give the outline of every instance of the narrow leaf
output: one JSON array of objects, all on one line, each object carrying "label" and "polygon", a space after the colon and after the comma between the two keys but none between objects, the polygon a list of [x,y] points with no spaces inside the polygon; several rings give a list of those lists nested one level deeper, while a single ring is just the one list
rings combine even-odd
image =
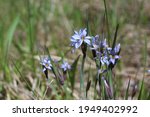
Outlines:
[{"label": "narrow leaf", "polygon": [[105,10],[106,20],[107,31],[108,37],[108,44],[110,47],[111,42],[110,37],[110,31],[109,27],[108,14],[106,3],[106,0],[102,0],[104,1]]},{"label": "narrow leaf", "polygon": [[69,77],[72,89],[73,92],[75,80],[76,73],[76,70],[79,58],[80,58],[80,54],[76,59],[71,66],[72,70],[70,71],[69,72]]},{"label": "narrow leaf", "polygon": [[142,98],[143,91],[144,87],[144,77],[141,84],[140,91],[138,96],[138,100],[141,100]]},{"label": "narrow leaf", "polygon": [[5,47],[4,50],[5,48],[4,54],[5,52],[5,57],[7,57],[7,53],[8,53],[10,46],[12,42],[14,33],[19,22],[19,16],[17,16],[12,22],[11,26],[10,26],[6,35]]},{"label": "narrow leaf", "polygon": [[119,26],[119,24],[117,24],[115,33],[113,43],[112,48],[114,48],[116,44],[117,35]]},{"label": "narrow leaf", "polygon": [[91,85],[91,81],[90,79],[87,83],[86,90],[86,97],[87,99],[87,95]]},{"label": "narrow leaf", "polygon": [[129,78],[128,85],[126,90],[125,99],[126,101],[128,98],[129,90],[130,82],[131,78]]}]

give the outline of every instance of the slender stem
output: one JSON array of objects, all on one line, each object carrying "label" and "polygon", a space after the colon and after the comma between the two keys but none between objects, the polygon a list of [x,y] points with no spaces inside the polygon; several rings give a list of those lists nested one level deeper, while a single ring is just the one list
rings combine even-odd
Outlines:
[{"label": "slender stem", "polygon": [[84,94],[83,95],[84,89],[84,79],[83,81],[84,75],[84,68],[85,58],[87,57],[83,56],[82,61],[81,69],[80,78],[80,90],[81,98],[83,98]]},{"label": "slender stem", "polygon": [[114,91],[113,81],[112,77],[113,79],[112,74],[112,70],[110,68],[108,71],[108,80],[110,87],[112,97],[110,98],[114,99]]},{"label": "slender stem", "polygon": [[32,59],[31,57],[32,61],[32,66],[34,73],[35,71],[35,64],[33,54],[34,56],[34,44],[33,40],[34,42],[33,38],[34,40],[33,33],[33,24],[31,19],[32,15],[31,10],[31,5],[30,0],[27,0],[27,4],[28,16],[28,25],[29,31],[28,29],[29,39],[29,48],[32,55]]},{"label": "slender stem", "polygon": [[97,97],[97,90],[96,90],[98,78],[98,73],[95,80],[94,91],[94,99],[98,98]]},{"label": "slender stem", "polygon": [[49,90],[47,89],[51,87],[48,85],[52,85],[50,84],[55,80],[51,80],[49,84],[47,84],[47,87],[44,93],[42,100],[44,100],[47,92]]},{"label": "slender stem", "polygon": [[143,77],[140,88],[138,99],[139,100],[145,98],[143,97],[144,93],[144,85],[145,73],[146,69],[147,57],[147,39],[145,37],[145,41],[144,52],[144,66]]},{"label": "slender stem", "polygon": [[110,33],[109,26],[108,15],[106,3],[106,0],[104,0],[105,11],[106,19],[106,23],[108,36],[108,43],[109,47],[111,43],[110,37]]}]

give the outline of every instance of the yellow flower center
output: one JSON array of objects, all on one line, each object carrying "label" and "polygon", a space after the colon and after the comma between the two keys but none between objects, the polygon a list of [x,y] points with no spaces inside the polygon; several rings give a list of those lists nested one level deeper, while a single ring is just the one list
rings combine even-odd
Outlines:
[{"label": "yellow flower center", "polygon": [[83,36],[80,38],[83,40],[86,38]]},{"label": "yellow flower center", "polygon": [[47,63],[44,65],[47,67],[50,65]]}]

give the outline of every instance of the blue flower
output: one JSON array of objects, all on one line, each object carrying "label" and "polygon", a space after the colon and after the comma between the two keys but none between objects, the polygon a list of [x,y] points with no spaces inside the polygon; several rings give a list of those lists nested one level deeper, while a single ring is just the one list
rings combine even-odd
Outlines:
[{"label": "blue flower", "polygon": [[109,59],[110,63],[112,63],[114,66],[116,62],[120,57],[119,55],[120,49],[120,44],[119,44],[117,45],[112,49],[113,48],[109,48],[109,51],[108,49],[110,56],[110,61]]},{"label": "blue flower", "polygon": [[103,40],[101,40],[100,39],[99,44],[97,40],[98,38],[96,38],[92,41],[96,43],[93,44],[96,44],[97,48],[93,48],[96,49],[96,57],[100,62],[103,67],[104,65],[109,66],[111,64],[115,65],[117,61],[120,57],[119,55],[120,49],[120,44],[117,45],[113,48],[108,47],[106,40],[107,39]]},{"label": "blue flower", "polygon": [[120,44],[116,45],[114,48],[113,50],[112,48],[111,54],[118,54],[120,50]]},{"label": "blue flower", "polygon": [[52,65],[50,59],[48,57],[44,57],[44,59],[43,57],[40,63],[42,66],[43,64],[43,72],[47,71],[46,70],[46,69],[51,70]]},{"label": "blue flower", "polygon": [[99,35],[96,35],[96,36],[92,38],[91,47],[92,45],[91,49],[96,50],[99,48]]},{"label": "blue flower", "polygon": [[113,55],[115,56],[110,56],[110,58],[109,62],[113,64],[114,66],[116,62],[120,57],[119,55]]},{"label": "blue flower", "polygon": [[61,67],[63,70],[64,71],[70,70],[71,68],[71,67],[68,62],[63,61],[63,65],[62,63]]},{"label": "blue flower", "polygon": [[102,65],[104,65],[104,64],[108,66],[110,64],[108,56],[104,55],[106,56],[102,56],[100,62],[101,60]]},{"label": "blue flower", "polygon": [[100,42],[100,48],[105,49],[108,47],[106,40],[106,39],[102,40]]},{"label": "blue flower", "polygon": [[96,51],[97,57],[100,62],[102,66],[107,65],[108,67],[109,63],[110,65],[108,55],[106,53],[102,53],[98,51]]},{"label": "blue flower", "polygon": [[91,45],[93,46],[90,48],[96,50],[99,49],[102,51],[105,50],[108,46],[106,40],[107,39],[101,40],[99,39],[99,35],[96,35],[96,36],[92,38],[92,44]]},{"label": "blue flower", "polygon": [[86,28],[84,29],[80,29],[80,31],[79,32],[75,31],[73,36],[72,36],[70,40],[71,40],[71,46],[72,46],[76,49],[80,47],[83,42],[89,45],[90,45],[91,41],[90,42],[91,37],[86,35],[88,34],[87,33]]}]

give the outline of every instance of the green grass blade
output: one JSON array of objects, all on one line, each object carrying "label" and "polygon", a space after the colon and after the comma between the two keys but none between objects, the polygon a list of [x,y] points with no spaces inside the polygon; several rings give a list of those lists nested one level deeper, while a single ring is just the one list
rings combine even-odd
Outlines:
[{"label": "green grass blade", "polygon": [[119,26],[119,24],[117,24],[115,34],[113,42],[112,48],[114,48],[116,44],[117,35]]},{"label": "green grass blade", "polygon": [[85,60],[86,56],[83,55],[81,66],[80,75],[80,90],[81,98],[84,98],[82,97],[87,96],[85,95],[84,84],[84,68]]},{"label": "green grass blade", "polygon": [[143,93],[144,91],[144,81],[146,68],[147,54],[147,39],[145,37],[145,41],[144,52],[144,64],[143,77],[141,85],[140,90],[138,97],[138,101],[139,100],[143,98],[145,94]]},{"label": "green grass blade", "polygon": [[88,12],[87,14],[87,18],[86,25],[87,31],[87,35],[89,35],[89,23]]},{"label": "green grass blade", "polygon": [[112,94],[111,96],[113,96],[109,98],[115,99],[114,98],[114,90],[115,90],[113,85],[113,81],[112,72],[110,68],[108,71],[108,83],[110,86],[110,90]]},{"label": "green grass blade", "polygon": [[88,70],[89,71],[88,74],[88,78],[86,86],[86,99],[88,96],[88,92],[91,86],[90,74],[91,68],[91,64]]},{"label": "green grass blade", "polygon": [[3,34],[4,34],[2,22],[0,22],[0,52],[2,55],[3,44],[4,38],[3,40],[4,36]]},{"label": "green grass blade", "polygon": [[91,80],[89,80],[87,81],[86,90],[86,97],[87,99],[89,89],[90,89],[91,84]]},{"label": "green grass blade", "polygon": [[106,22],[107,29],[108,39],[108,44],[110,47],[111,44],[110,35],[109,22],[108,17],[108,13],[106,4],[106,0],[102,0],[104,1],[105,10]]},{"label": "green grass blade", "polygon": [[80,54],[75,60],[71,66],[72,70],[70,71],[69,72],[69,77],[71,85],[72,91],[74,90],[75,78],[76,74],[77,66],[80,56]]},{"label": "green grass blade", "polygon": [[141,84],[140,91],[138,96],[138,100],[141,100],[142,98],[144,86],[144,77]]},{"label": "green grass blade", "polygon": [[97,73],[94,80],[95,80],[94,83],[94,96],[93,96],[95,100],[97,97],[97,91],[96,89],[98,82],[99,77],[98,73]]},{"label": "green grass blade", "polygon": [[131,78],[129,78],[127,89],[126,88],[125,100],[128,100],[129,89],[130,83]]},{"label": "green grass blade", "polygon": [[12,44],[13,36],[13,35],[19,22],[19,18],[20,19],[18,15],[12,22],[11,26],[10,26],[6,35],[5,47],[4,48],[5,58],[7,58],[7,54],[10,48],[11,42]]},{"label": "green grass blade", "polygon": [[150,100],[150,91],[147,97],[147,100]]}]

